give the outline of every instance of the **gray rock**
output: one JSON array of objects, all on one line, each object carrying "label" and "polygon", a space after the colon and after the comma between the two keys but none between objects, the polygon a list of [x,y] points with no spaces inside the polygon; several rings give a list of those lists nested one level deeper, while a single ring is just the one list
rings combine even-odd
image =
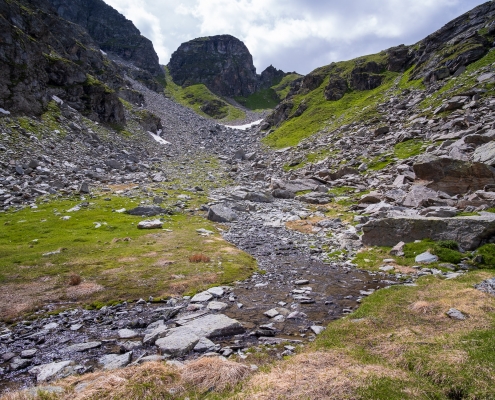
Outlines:
[{"label": "gray rock", "polygon": [[184,355],[193,349],[199,341],[200,337],[193,332],[182,329],[174,332],[166,337],[157,340],[155,344],[159,347],[162,352],[174,356],[180,356]]},{"label": "gray rock", "polygon": [[166,332],[170,329],[168,326],[164,325],[160,325],[154,329],[150,332],[146,334],[145,335],[142,342],[146,345],[147,344],[154,344],[159,337],[165,336]]},{"label": "gray rock", "polygon": [[207,309],[214,311],[221,311],[225,310],[228,306],[228,304],[221,302],[216,301],[212,301],[207,305]]},{"label": "gray rock", "polygon": [[428,252],[425,252],[416,256],[415,258],[415,262],[423,264],[428,264],[439,261],[438,260],[438,256],[434,255],[427,251]]},{"label": "gray rock", "polygon": [[301,280],[297,280],[293,283],[296,285],[302,285],[309,284],[309,280],[303,279]]},{"label": "gray rock", "polygon": [[210,292],[206,291],[205,291],[195,295],[190,301],[192,303],[197,303],[210,301],[213,297],[213,296]]},{"label": "gray rock", "polygon": [[463,248],[467,250],[475,250],[486,239],[495,235],[495,214],[485,213],[480,216],[473,216],[449,218],[444,219],[440,218],[428,218],[420,216],[404,217],[397,217],[371,220],[363,226],[363,233],[362,240],[363,244],[373,246],[393,246],[400,240],[407,242],[429,238],[433,240],[454,240]]},{"label": "gray rock", "polygon": [[82,182],[80,186],[78,192],[80,193],[89,194],[90,192],[89,184],[86,182]]},{"label": "gray rock", "polygon": [[448,310],[446,314],[451,318],[457,320],[465,320],[467,316],[460,311],[454,308],[452,308]]},{"label": "gray rock", "polygon": [[163,227],[163,223],[159,220],[143,220],[145,221],[140,221],[138,224],[138,229],[160,229]]},{"label": "gray rock", "polygon": [[422,210],[420,210],[419,214],[424,216],[427,217],[434,217],[447,218],[457,216],[455,215],[459,212],[458,211],[455,207],[440,206],[438,207],[428,207]]},{"label": "gray rock", "polygon": [[266,316],[270,318],[272,318],[280,314],[279,313],[276,309],[271,309],[263,313]]},{"label": "gray rock", "polygon": [[296,200],[297,200],[310,204],[327,204],[331,202],[331,198],[332,197],[327,194],[318,192],[310,192],[312,193],[303,194],[305,195],[296,196]]},{"label": "gray rock", "polygon": [[245,197],[245,199],[251,201],[261,203],[270,203],[274,201],[273,197],[270,194],[261,192],[249,192]]},{"label": "gray rock", "polygon": [[221,297],[224,295],[225,291],[222,287],[214,287],[207,290],[207,292],[211,294],[215,297]]},{"label": "gray rock", "polygon": [[101,364],[104,370],[111,370],[125,367],[130,363],[132,356],[132,351],[131,351],[121,355],[119,354],[109,354],[102,357],[97,361]]},{"label": "gray rock", "polygon": [[477,285],[475,285],[475,288],[479,290],[492,295],[495,296],[495,278],[491,278],[484,281]]},{"label": "gray rock", "polygon": [[389,253],[390,255],[397,256],[403,256],[404,254],[404,249],[405,243],[401,241],[394,246]]},{"label": "gray rock", "polygon": [[380,270],[384,272],[388,272],[391,271],[395,269],[395,267],[390,265],[385,265],[387,266],[383,266],[379,267],[379,271]]},{"label": "gray rock", "polygon": [[27,367],[28,366],[32,363],[32,360],[18,357],[14,357],[10,362],[10,369],[15,371],[16,370],[22,369]]},{"label": "gray rock", "polygon": [[193,349],[194,351],[199,352],[205,353],[206,352],[213,351],[216,347],[215,343],[214,343],[210,340],[206,338],[201,338],[198,342]]},{"label": "gray rock", "polygon": [[402,202],[403,205],[407,207],[419,207],[431,204],[440,200],[437,192],[434,190],[422,185],[413,185],[409,193],[407,194]]},{"label": "gray rock", "polygon": [[272,191],[272,196],[275,198],[287,199],[291,199],[295,198],[295,193],[291,191],[282,189],[276,189]]},{"label": "gray rock", "polygon": [[38,351],[38,349],[30,349],[28,350],[23,350],[20,355],[22,359],[23,358],[33,358],[36,354]]},{"label": "gray rock", "polygon": [[495,166],[495,140],[485,144],[481,146],[476,149],[473,155],[473,161],[482,163],[486,164],[490,166]]},{"label": "gray rock", "polygon": [[218,204],[219,205],[214,205],[210,207],[208,213],[207,218],[214,222],[231,222],[237,220],[237,214],[232,210],[224,205]]},{"label": "gray rock", "polygon": [[64,352],[69,352],[67,353],[74,352],[83,352],[92,349],[100,347],[102,343],[99,341],[94,341],[92,342],[88,342],[75,344],[65,348]]},{"label": "gray rock", "polygon": [[72,365],[73,365],[73,361],[62,361],[60,362],[55,362],[38,366],[35,367],[29,370],[29,374],[36,375],[37,382],[44,382],[56,378],[63,376],[66,369]]},{"label": "gray rock", "polygon": [[311,326],[310,329],[317,335],[321,334],[325,329],[325,327],[321,326]]},{"label": "gray rock", "polygon": [[122,329],[118,331],[118,334],[121,339],[129,339],[134,338],[138,336],[138,334],[136,331],[128,329]]},{"label": "gray rock", "polygon": [[182,333],[191,332],[197,335],[199,338],[204,337],[211,338],[221,336],[229,336],[245,332],[244,329],[240,323],[236,320],[228,317],[222,314],[210,314],[188,321],[184,322],[183,326],[176,328],[172,328],[169,332],[172,334],[177,332]]},{"label": "gray rock", "polygon": [[152,217],[157,215],[166,214],[168,213],[168,210],[157,206],[139,206],[125,212],[128,213],[126,214],[133,215],[147,217]]}]

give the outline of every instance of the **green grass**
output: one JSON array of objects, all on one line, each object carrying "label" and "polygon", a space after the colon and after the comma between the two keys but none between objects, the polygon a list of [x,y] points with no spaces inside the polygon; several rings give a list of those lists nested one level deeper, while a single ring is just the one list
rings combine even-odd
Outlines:
[{"label": "green grass", "polygon": [[400,159],[404,159],[421,154],[423,148],[429,144],[421,140],[416,139],[412,139],[396,144],[394,147],[394,156]]},{"label": "green grass", "polygon": [[277,93],[271,88],[260,90],[251,95],[247,97],[236,97],[235,100],[240,104],[251,110],[256,110],[273,109],[279,104],[280,100],[277,95]]},{"label": "green grass", "polygon": [[329,131],[347,123],[368,120],[378,116],[377,105],[382,102],[386,91],[392,87],[394,77],[398,74],[386,72],[383,84],[374,90],[366,91],[353,91],[348,93],[341,99],[337,101],[327,101],[324,97],[324,89],[328,83],[328,76],[321,86],[307,94],[294,96],[292,114],[303,100],[309,105],[307,109],[301,116],[289,119],[264,139],[264,143],[272,147],[280,148],[297,145],[303,139],[323,130]]},{"label": "green grass", "polygon": [[[227,283],[250,276],[255,267],[255,261],[247,254],[236,250],[217,234],[209,238],[200,237],[195,230],[202,228],[215,232],[215,225],[199,216],[180,214],[164,217],[164,228],[172,232],[160,230],[146,231],[137,229],[137,224],[142,218],[112,211],[123,208],[130,209],[140,204],[140,198],[131,199],[113,195],[104,195],[89,200],[89,205],[76,212],[66,212],[71,208],[81,203],[82,199],[58,200],[40,203],[38,209],[28,209],[0,214],[0,273],[2,285],[10,286],[32,284],[36,293],[36,282],[47,281],[59,299],[66,298],[67,280],[70,273],[78,273],[85,281],[104,286],[104,290],[79,300],[87,303],[140,298],[146,296],[162,297],[176,293],[191,293],[211,285]],[[199,252],[203,253],[212,259],[210,263],[189,263],[189,256]],[[42,254],[59,250],[60,253],[48,256]],[[206,199],[203,194],[196,202],[203,203]],[[170,196],[170,205],[176,201],[174,196]],[[62,216],[70,216],[70,220],[62,220]],[[95,223],[102,224],[97,229]]]},{"label": "green grass", "polygon": [[272,87],[272,88],[275,92],[279,100],[283,100],[286,97],[290,90],[290,85],[294,80],[298,79],[302,76],[298,74],[289,74],[282,78],[282,80],[277,84],[273,86]]},{"label": "green grass", "polygon": [[485,267],[491,268],[495,268],[495,244],[489,243],[491,244],[486,244],[482,246],[475,251],[475,255],[478,255],[482,257],[481,265]]},{"label": "green grass", "polygon": [[[184,88],[174,83],[169,73],[167,68],[165,68],[166,84],[164,91],[166,95],[172,98],[177,102],[192,109],[197,113],[207,118],[212,118],[223,121],[231,121],[244,119],[246,116],[243,111],[229,104],[221,98],[210,91],[205,85],[201,84],[194,85]],[[216,103],[216,111],[210,115],[204,112],[202,108],[209,103]]]}]

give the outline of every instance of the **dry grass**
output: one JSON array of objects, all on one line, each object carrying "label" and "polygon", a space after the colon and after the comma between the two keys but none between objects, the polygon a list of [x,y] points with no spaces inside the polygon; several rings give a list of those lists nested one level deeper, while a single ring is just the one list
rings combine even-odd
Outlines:
[{"label": "dry grass", "polygon": [[277,365],[268,373],[255,375],[245,386],[242,394],[237,399],[261,400],[284,399],[290,400],[309,399],[354,399],[355,390],[371,377],[390,377],[399,379],[404,377],[403,373],[394,369],[390,369],[379,365],[362,365],[345,356],[341,352],[331,351],[329,352],[318,352],[299,354],[289,361]]},{"label": "dry grass", "polygon": [[191,255],[189,258],[189,262],[196,263],[207,263],[211,261],[211,258],[201,253],[196,253],[198,254]]},{"label": "dry grass", "polygon": [[417,301],[410,306],[410,309],[414,312],[418,313],[419,314],[429,314],[431,313],[433,309],[433,305],[425,301]]},{"label": "dry grass", "polygon": [[304,220],[290,221],[285,224],[287,228],[301,233],[310,234],[314,233],[319,231],[320,229],[315,226],[318,222],[322,220],[324,218],[311,218],[313,219]]},{"label": "dry grass", "polygon": [[238,383],[246,378],[250,373],[250,368],[245,365],[215,357],[211,358],[205,357],[187,364],[181,372],[183,381],[186,386],[201,391],[222,391],[234,388]]},{"label": "dry grass", "polygon": [[93,282],[84,282],[79,285],[68,287],[66,293],[68,298],[76,300],[83,300],[87,299],[90,295],[104,291],[105,288],[101,285]]}]

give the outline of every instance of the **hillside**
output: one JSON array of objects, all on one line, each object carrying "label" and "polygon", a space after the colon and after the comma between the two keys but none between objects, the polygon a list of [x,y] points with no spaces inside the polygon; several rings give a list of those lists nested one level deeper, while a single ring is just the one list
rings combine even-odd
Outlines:
[{"label": "hillside", "polygon": [[[494,390],[495,226],[495,2],[486,2],[412,46],[401,45],[375,54],[325,65],[304,76],[269,67],[258,76],[246,45],[229,35],[197,39],[182,44],[167,67],[158,66],[154,47],[130,22],[102,1],[0,0],[0,227],[0,399],[290,399],[492,399]],[[260,119],[267,108],[274,108],[260,124],[231,127]]]}]

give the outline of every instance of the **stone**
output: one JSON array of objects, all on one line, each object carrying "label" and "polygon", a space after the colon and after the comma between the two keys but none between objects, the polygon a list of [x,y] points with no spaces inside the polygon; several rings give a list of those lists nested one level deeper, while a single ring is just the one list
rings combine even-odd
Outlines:
[{"label": "stone", "polygon": [[295,199],[309,204],[327,204],[331,202],[331,196],[325,193],[316,192],[312,192],[302,195],[296,196]]},{"label": "stone", "polygon": [[473,161],[483,163],[490,166],[495,166],[495,140],[478,147],[475,151],[473,155]]},{"label": "stone", "polygon": [[140,221],[138,224],[138,229],[160,229],[163,227],[163,223],[159,220],[157,219],[155,220],[148,220]]},{"label": "stone", "polygon": [[154,344],[159,337],[165,336],[166,332],[170,329],[168,326],[164,325],[160,325],[154,329],[150,332],[145,334],[145,335],[142,342],[146,345],[149,344]]},{"label": "stone", "polygon": [[228,306],[228,304],[221,302],[216,301],[212,301],[207,305],[207,309],[214,311],[221,311],[225,310]]},{"label": "stone", "polygon": [[273,197],[269,193],[257,192],[248,192],[245,197],[245,200],[248,200],[253,202],[262,203],[270,203],[274,201]]},{"label": "stone", "polygon": [[419,214],[424,216],[427,217],[433,217],[446,218],[455,217],[459,211],[457,208],[453,207],[443,206],[445,207],[438,206],[440,207],[428,207],[424,209],[420,210]]},{"label": "stone", "polygon": [[59,362],[55,362],[47,364],[40,365],[30,369],[28,372],[33,375],[36,375],[37,382],[45,382],[59,377],[64,374],[64,370],[69,366],[73,365],[73,361],[63,361]]},{"label": "stone", "polygon": [[263,313],[266,316],[270,318],[272,318],[280,314],[279,313],[276,309],[271,309]]},{"label": "stone", "polygon": [[[495,170],[488,165],[479,161],[472,163],[460,160],[456,160],[448,158],[442,158],[429,154],[424,154],[419,156],[417,161],[413,166],[414,171],[418,179],[428,181],[427,187],[437,191],[441,191],[451,195],[471,191],[482,190],[486,185],[495,184]],[[478,153],[478,160],[480,160],[480,153]]]},{"label": "stone", "polygon": [[415,262],[422,264],[428,264],[439,261],[438,260],[438,256],[434,255],[427,251],[416,256],[415,258]]},{"label": "stone", "polygon": [[322,333],[325,329],[325,327],[321,326],[311,326],[310,328],[314,333],[314,334],[318,335]]},{"label": "stone", "polygon": [[124,339],[129,339],[134,338],[139,335],[138,334],[136,331],[128,329],[120,329],[118,332],[119,338]]},{"label": "stone", "polygon": [[127,214],[132,215],[146,217],[152,217],[157,215],[168,214],[168,210],[157,206],[139,206],[132,209],[126,211]]},{"label": "stone", "polygon": [[293,283],[296,285],[302,285],[309,284],[309,280],[303,279],[301,280],[297,280]]},{"label": "stone", "polygon": [[82,182],[80,186],[78,192],[80,193],[89,194],[90,192],[89,184],[86,182]]},{"label": "stone", "polygon": [[465,315],[460,311],[454,308],[450,308],[446,313],[450,318],[457,320],[464,320],[466,319],[466,315]]},{"label": "stone", "polygon": [[197,303],[210,301],[213,297],[213,296],[210,292],[206,291],[199,293],[194,296],[193,297],[190,301],[192,303]]},{"label": "stone", "polygon": [[102,357],[98,361],[102,366],[104,370],[112,370],[122,368],[126,366],[130,363],[132,356],[132,351],[119,355],[121,354],[108,354]]},{"label": "stone", "polygon": [[413,185],[409,193],[407,194],[402,202],[402,205],[408,207],[415,207],[415,208],[429,205],[434,203],[440,200],[436,191],[425,186],[421,185]]},{"label": "stone", "polygon": [[198,342],[194,347],[193,350],[197,352],[201,352],[203,353],[211,351],[213,351],[216,347],[215,343],[214,343],[210,340],[206,338],[201,338]]},{"label": "stone", "polygon": [[397,256],[403,256],[404,254],[404,249],[405,243],[401,241],[394,246],[389,253],[390,255]]},{"label": "stone", "polygon": [[21,358],[33,358],[36,354],[38,351],[38,349],[31,349],[27,350],[23,350],[20,355]]},{"label": "stone", "polygon": [[375,192],[370,192],[370,193],[363,195],[359,201],[359,203],[365,203],[374,204],[379,203],[383,200],[383,196],[381,193]]},{"label": "stone", "polygon": [[49,331],[54,330],[56,330],[59,326],[59,324],[55,322],[51,323],[50,323],[44,326],[43,325],[43,330]]},{"label": "stone", "polygon": [[243,333],[244,329],[240,323],[236,320],[228,317],[222,314],[210,314],[199,318],[194,319],[177,328],[172,328],[169,332],[193,332],[199,337],[204,337],[211,338],[221,336],[228,336]]},{"label": "stone", "polygon": [[487,215],[491,213],[485,213],[480,216],[472,216],[449,218],[428,218],[420,216],[402,217],[396,217],[371,220],[362,227],[363,233],[362,240],[363,244],[370,246],[393,246],[400,240],[406,242],[411,242],[428,238],[435,240],[454,240],[463,248],[467,250],[473,250],[480,246],[486,239],[492,237],[495,233],[495,215]]},{"label": "stone", "polygon": [[272,191],[272,195],[274,198],[287,199],[291,199],[295,198],[295,193],[291,191],[282,189],[276,189]]},{"label": "stone", "polygon": [[75,344],[68,347],[64,349],[64,352],[70,353],[71,352],[83,352],[92,349],[100,347],[102,343],[99,341],[94,341],[92,342],[88,342]]},{"label": "stone", "polygon": [[395,268],[395,267],[390,265],[387,265],[379,267],[379,270],[385,272],[389,272],[394,270]]},{"label": "stone", "polygon": [[208,213],[207,218],[212,221],[221,223],[234,221],[238,219],[237,214],[233,210],[229,208],[224,205],[218,204],[219,205],[214,205],[210,207]]},{"label": "stone", "polygon": [[184,355],[193,349],[199,341],[200,337],[193,332],[183,330],[177,331],[163,338],[159,339],[155,343],[163,353],[168,354],[172,356],[180,356]]},{"label": "stone", "polygon": [[10,360],[10,369],[15,371],[16,370],[22,369],[27,367],[28,366],[32,363],[32,360],[30,359],[22,358],[18,357],[14,357],[14,358]]},{"label": "stone", "polygon": [[221,297],[223,296],[225,292],[224,288],[220,287],[212,287],[214,288],[207,289],[207,292],[211,294],[215,297]]}]

